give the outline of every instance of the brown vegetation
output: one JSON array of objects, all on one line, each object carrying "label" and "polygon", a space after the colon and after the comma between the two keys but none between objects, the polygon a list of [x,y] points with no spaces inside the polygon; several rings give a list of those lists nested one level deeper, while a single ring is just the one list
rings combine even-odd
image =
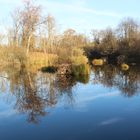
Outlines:
[{"label": "brown vegetation", "polygon": [[104,63],[105,62],[101,59],[94,59],[92,62],[93,65],[96,66],[102,66]]},{"label": "brown vegetation", "polygon": [[[116,29],[107,28],[106,30],[99,31],[93,30],[92,34],[93,36],[93,42],[91,46],[89,47],[85,47],[85,50],[88,57],[92,60],[95,58],[99,58],[106,57],[108,61],[108,63],[114,63],[118,64],[123,63],[135,63],[139,64],[140,54],[140,27],[137,21],[134,20],[130,18],[128,18],[121,21],[121,22]],[[119,57],[122,56],[124,57]]]},{"label": "brown vegetation", "polygon": [[[137,22],[130,18],[125,19],[120,23],[116,29],[107,28],[107,29],[99,31],[95,30],[92,31],[93,40],[88,39],[85,35],[77,33],[74,29],[66,29],[62,34],[58,34],[56,24],[55,18],[49,14],[45,17],[42,13],[42,9],[40,5],[36,5],[33,1],[28,0],[23,2],[23,6],[16,9],[12,14],[12,18],[13,24],[8,30],[7,38],[7,43],[3,44],[2,45],[3,35],[0,34],[0,39],[1,43],[0,46],[0,50],[1,58],[0,56],[1,65],[13,64],[18,64],[21,66],[26,66],[30,68],[40,69],[41,67],[52,66],[57,66],[62,64],[79,65],[87,65],[88,61],[87,57],[92,60],[93,65],[100,65],[104,64],[104,60],[110,64],[114,63],[120,65],[124,63],[131,64],[139,63],[140,53],[140,27]],[[100,60],[103,59],[103,61]]]}]

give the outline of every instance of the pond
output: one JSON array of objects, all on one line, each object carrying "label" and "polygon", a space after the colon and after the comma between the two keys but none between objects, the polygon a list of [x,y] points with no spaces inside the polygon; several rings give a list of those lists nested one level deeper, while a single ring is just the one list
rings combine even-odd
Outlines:
[{"label": "pond", "polygon": [[140,139],[140,67],[135,67],[131,68],[127,71],[122,71],[118,68],[114,66],[108,65],[109,66],[97,67],[92,68],[90,75],[83,75],[79,77],[72,77],[68,75],[60,75],[37,72],[32,72],[25,70],[16,70],[12,68],[5,68],[0,71],[0,140],[23,140],[27,139],[40,140],[91,140],[107,140],[111,139],[116,140],[120,139],[125,140],[136,140]]}]

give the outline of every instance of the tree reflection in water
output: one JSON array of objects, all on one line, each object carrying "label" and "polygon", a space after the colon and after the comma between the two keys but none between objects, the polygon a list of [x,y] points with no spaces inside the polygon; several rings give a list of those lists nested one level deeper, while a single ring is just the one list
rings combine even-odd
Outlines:
[{"label": "tree reflection in water", "polygon": [[[77,84],[79,82],[84,84],[88,84],[90,76],[91,75],[82,75],[78,77],[73,77],[69,75],[44,74],[40,72],[29,72],[29,71],[25,69],[20,70],[22,69],[5,68],[4,70],[1,70],[1,75],[0,82],[1,92],[3,92],[4,93],[6,89],[10,87],[10,94],[11,94],[16,97],[16,101],[15,108],[18,112],[27,114],[27,118],[28,122],[37,123],[38,123],[41,116],[46,116],[49,112],[49,108],[54,107],[60,102],[62,98],[66,101],[65,102],[71,106],[75,103],[75,97],[73,89]],[[134,95],[139,90],[140,86],[140,73],[139,68],[133,68],[128,71],[125,72],[114,66],[110,65],[107,65],[103,67],[93,67],[94,77],[93,79],[95,85],[99,83],[110,88],[111,87],[115,87],[121,91],[123,95],[130,97]]]},{"label": "tree reflection in water", "polygon": [[94,74],[94,83],[100,83],[107,87],[115,87],[119,90],[121,91],[124,96],[130,97],[136,94],[140,88],[140,67],[134,67],[129,69],[131,70],[127,71],[123,71],[119,69],[119,68],[112,65],[107,65],[103,67],[95,67],[93,68]]},{"label": "tree reflection in water", "polygon": [[[45,74],[44,74],[40,72],[32,73],[25,69],[17,69],[9,68],[9,67],[4,69],[5,73],[1,72],[1,76],[2,75],[6,74],[7,75],[10,88],[10,93],[14,95],[16,97],[16,101],[15,108],[18,112],[27,114],[29,122],[38,123],[39,121],[40,116],[44,116],[48,113],[46,110],[47,108],[55,106],[60,98],[65,97],[65,100],[71,105],[74,101],[72,89],[75,84],[76,86],[76,81],[78,80],[74,77],[65,75]],[[3,90],[5,86],[4,82],[7,80],[5,77],[1,77],[1,90]],[[89,75],[86,77],[89,78]],[[80,83],[82,80],[83,79],[79,79],[81,80]]]}]

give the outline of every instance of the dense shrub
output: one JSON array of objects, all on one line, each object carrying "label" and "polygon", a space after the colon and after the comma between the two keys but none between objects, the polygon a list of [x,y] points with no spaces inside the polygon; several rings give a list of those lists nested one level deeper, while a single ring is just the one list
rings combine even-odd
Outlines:
[{"label": "dense shrub", "polygon": [[72,75],[77,76],[81,76],[79,75],[83,76],[81,75],[86,75],[90,74],[90,66],[87,64],[82,64],[80,65],[73,65],[72,68]]}]

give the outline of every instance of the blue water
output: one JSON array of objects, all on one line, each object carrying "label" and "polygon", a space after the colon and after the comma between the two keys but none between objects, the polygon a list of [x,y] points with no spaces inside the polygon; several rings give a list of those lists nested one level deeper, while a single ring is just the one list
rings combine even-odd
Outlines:
[{"label": "blue water", "polygon": [[[139,87],[136,91],[132,96],[129,96],[117,87],[116,81],[114,86],[107,86],[100,82],[95,83],[94,78],[94,73],[91,73],[89,81],[86,83],[77,82],[69,87],[64,87],[59,90],[59,85],[56,81],[56,76],[46,76],[46,80],[44,80],[44,74],[39,74],[34,78],[34,82],[36,82],[36,88],[37,92],[35,92],[31,89],[22,88],[24,81],[23,79],[20,80],[20,84],[17,82],[13,82],[14,88],[11,88],[11,79],[5,79],[2,77],[0,81],[4,81],[5,89],[1,89],[0,100],[0,140],[23,140],[27,139],[34,140],[97,140],[109,140],[111,139],[116,140],[120,139],[125,140],[140,140],[140,104]],[[137,86],[139,86],[139,80],[137,80]],[[29,91],[26,93],[24,92]]]}]

